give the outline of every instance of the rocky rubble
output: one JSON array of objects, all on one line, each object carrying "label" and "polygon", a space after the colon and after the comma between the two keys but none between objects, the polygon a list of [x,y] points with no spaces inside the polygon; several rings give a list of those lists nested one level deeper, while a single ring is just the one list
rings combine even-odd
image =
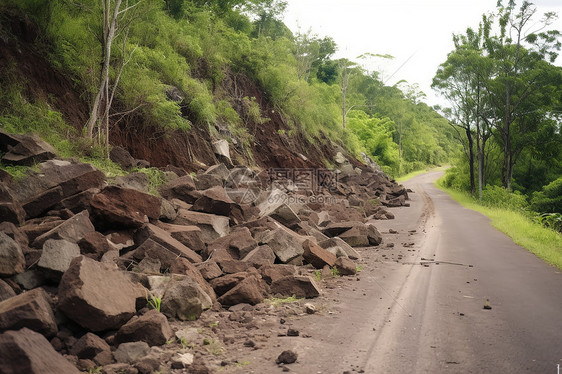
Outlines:
[{"label": "rocky rubble", "polygon": [[[323,292],[314,278],[314,272],[334,268],[342,275],[354,275],[359,254],[355,248],[381,245],[382,236],[368,220],[393,218],[384,206],[407,205],[407,192],[379,172],[368,169],[355,169],[338,156],[340,173],[334,183],[314,189],[302,188],[291,178],[280,179],[257,174],[244,167],[214,165],[195,176],[168,172],[171,181],[160,187],[160,196],[148,195],[142,178],[121,178],[113,182],[92,166],[71,160],[54,159],[54,151],[36,137],[12,136],[0,131],[3,161],[21,165],[42,161],[25,179],[18,181],[3,178],[0,188],[0,366],[4,372],[47,373],[69,373],[101,367],[103,373],[132,373],[171,372],[187,367],[193,372],[211,372],[201,357],[186,353],[171,355],[165,344],[177,340],[190,345],[180,332],[207,310],[229,311],[231,318],[252,318],[242,312],[244,306],[258,305],[270,297],[315,298]],[[128,167],[144,164],[117,150],[112,155]],[[226,343],[231,337],[215,331]]]}]

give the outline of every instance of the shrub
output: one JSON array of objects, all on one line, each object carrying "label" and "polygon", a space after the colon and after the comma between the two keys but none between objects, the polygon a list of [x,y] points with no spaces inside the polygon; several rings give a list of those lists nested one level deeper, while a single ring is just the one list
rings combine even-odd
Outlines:
[{"label": "shrub", "polygon": [[495,207],[513,210],[520,210],[528,208],[528,204],[525,196],[518,191],[514,192],[511,192],[502,187],[496,186],[486,186],[482,194],[482,204],[489,207]]},{"label": "shrub", "polygon": [[549,184],[543,187],[542,190],[534,193],[531,200],[531,209],[537,212],[546,213],[562,213],[562,176]]}]

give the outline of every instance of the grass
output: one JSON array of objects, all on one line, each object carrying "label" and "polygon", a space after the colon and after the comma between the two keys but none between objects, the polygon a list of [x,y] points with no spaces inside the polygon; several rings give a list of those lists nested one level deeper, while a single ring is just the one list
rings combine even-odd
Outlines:
[{"label": "grass", "polygon": [[447,166],[440,166],[438,167],[432,167],[418,170],[410,172],[411,173],[406,174],[395,179],[397,183],[401,183],[406,181],[416,176],[427,172],[431,172],[445,170]]},{"label": "grass", "polygon": [[283,304],[292,303],[299,301],[299,297],[298,299],[295,295],[292,295],[292,296],[284,298],[276,298],[274,297],[266,299],[263,301],[277,307],[278,306]]},{"label": "grass", "polygon": [[562,235],[533,221],[523,213],[503,208],[481,206],[472,196],[467,193],[447,188],[441,186],[439,180],[435,183],[437,187],[446,192],[456,201],[465,207],[481,213],[490,218],[493,226],[510,237],[517,244],[525,248],[549,264],[557,267],[562,270]]}]

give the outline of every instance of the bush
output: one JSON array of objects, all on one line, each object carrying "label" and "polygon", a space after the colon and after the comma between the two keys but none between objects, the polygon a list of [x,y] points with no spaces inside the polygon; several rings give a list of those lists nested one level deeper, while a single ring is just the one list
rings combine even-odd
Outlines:
[{"label": "bush", "polygon": [[486,186],[482,194],[482,205],[490,207],[495,207],[507,209],[512,210],[523,210],[529,207],[525,195],[522,195],[519,191],[511,192],[502,187],[496,186]]},{"label": "bush", "polygon": [[562,213],[562,176],[554,181],[547,185],[542,188],[542,190],[534,193],[531,200],[531,210],[542,213]]}]

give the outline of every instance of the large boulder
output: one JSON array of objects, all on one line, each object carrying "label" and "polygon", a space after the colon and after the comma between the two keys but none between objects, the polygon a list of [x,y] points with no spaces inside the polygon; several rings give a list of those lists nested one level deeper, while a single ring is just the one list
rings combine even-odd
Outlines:
[{"label": "large boulder", "polygon": [[202,239],[205,243],[209,243],[216,239],[227,235],[230,231],[229,221],[228,217],[198,212],[191,211],[184,209],[179,209],[177,219],[174,220],[174,224],[183,225],[193,225],[198,226],[201,230]]},{"label": "large boulder", "polygon": [[8,331],[0,335],[0,371],[4,374],[77,374],[81,373],[72,364],[56,351],[45,337],[27,328],[16,331]]},{"label": "large boulder", "polygon": [[114,340],[115,344],[120,344],[126,342],[130,342],[141,341],[145,342],[150,346],[157,346],[165,344],[173,335],[173,332],[166,317],[158,311],[153,309],[147,312],[143,315],[139,317],[134,317],[119,329]]},{"label": "large boulder", "polygon": [[0,276],[10,276],[21,273],[24,271],[26,263],[24,255],[20,245],[13,239],[3,232],[0,232]]},{"label": "large boulder", "polygon": [[88,211],[84,211],[75,215],[49,231],[39,236],[33,241],[32,246],[36,248],[41,248],[46,241],[50,239],[61,240],[66,240],[70,242],[76,243],[85,237],[86,234],[96,231],[90,220]]},{"label": "large boulder", "polygon": [[13,195],[22,205],[27,214],[27,218],[31,218],[39,216],[59,204],[62,200],[92,188],[101,188],[105,182],[105,174],[89,164],[73,163],[68,161],[54,160],[50,160],[39,165],[39,172],[35,173],[16,184],[12,188]]},{"label": "large boulder", "polygon": [[58,331],[57,326],[51,304],[50,298],[46,292],[40,288],[29,291],[0,302],[0,330],[16,330],[25,327],[52,338]]},{"label": "large boulder", "polygon": [[118,328],[133,316],[136,311],[136,299],[143,296],[144,292],[139,286],[131,283],[125,275],[118,271],[84,256],[74,258],[69,268],[64,274],[59,285],[58,296],[58,308],[68,317],[83,327],[95,332]]},{"label": "large boulder", "polygon": [[113,229],[117,227],[128,228],[138,228],[147,223],[149,219],[155,220],[159,218],[161,205],[160,198],[135,190],[122,188],[115,186],[108,186],[93,197],[90,203],[92,208],[92,218],[96,226],[101,229]]},{"label": "large boulder", "polygon": [[43,161],[51,159],[56,156],[56,151],[52,146],[45,142],[38,135],[17,135],[13,134],[9,135],[2,131],[2,138],[10,137],[11,139],[15,139],[18,143],[11,142],[13,145],[3,146],[1,148],[7,148],[7,152],[2,156],[2,162],[6,164],[30,166]]}]

